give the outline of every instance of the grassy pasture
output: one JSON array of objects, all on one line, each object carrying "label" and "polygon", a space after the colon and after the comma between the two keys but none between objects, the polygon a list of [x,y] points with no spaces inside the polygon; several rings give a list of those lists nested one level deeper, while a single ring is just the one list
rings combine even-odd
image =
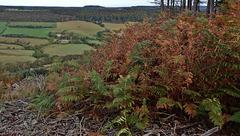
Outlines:
[{"label": "grassy pasture", "polygon": [[31,38],[20,38],[6,37],[0,36],[0,42],[14,42],[18,40],[21,42],[27,43],[30,42],[30,46],[34,46],[38,45],[50,43],[49,42],[47,39],[43,39]]},{"label": "grassy pasture", "polygon": [[89,40],[86,42],[93,44],[104,44],[98,40]]},{"label": "grassy pasture", "polygon": [[37,29],[31,28],[10,28],[6,29],[2,35],[13,34],[22,34],[30,36],[39,37],[47,37],[49,32],[50,32],[55,28],[41,28]]},{"label": "grassy pasture", "polygon": [[7,22],[0,22],[0,33],[4,32],[3,31],[6,27]]},{"label": "grassy pasture", "polygon": [[49,27],[56,28],[57,24],[56,26],[56,23],[50,22],[12,22],[7,26],[14,27],[21,26],[25,27],[30,26],[34,26],[41,27],[39,26],[45,27]]},{"label": "grassy pasture", "polygon": [[67,33],[71,33],[82,34],[87,36],[91,36],[95,35],[98,31],[102,31],[106,28],[101,27],[98,25],[90,22],[82,21],[69,21],[67,22],[57,22],[57,29],[56,29],[52,32],[61,32],[65,30],[66,30]]},{"label": "grassy pasture", "polygon": [[125,24],[121,23],[103,23],[107,29],[112,30],[110,31],[116,30],[120,30],[118,29],[124,28],[122,29],[126,28]]},{"label": "grassy pasture", "polygon": [[0,50],[3,49],[7,49],[9,48],[14,49],[12,48],[19,49],[24,49],[24,48],[18,45],[10,44],[4,44],[0,43]]},{"label": "grassy pasture", "polygon": [[60,56],[72,55],[79,54],[83,54],[85,50],[90,50],[91,48],[91,47],[85,44],[65,44],[67,45],[59,44],[53,44],[48,46],[43,49],[45,53],[49,54],[51,56],[57,55]]},{"label": "grassy pasture", "polygon": [[0,62],[3,63],[9,63],[24,62],[30,61],[32,62],[36,60],[33,56],[32,58],[32,53],[35,51],[25,50],[0,50]]}]

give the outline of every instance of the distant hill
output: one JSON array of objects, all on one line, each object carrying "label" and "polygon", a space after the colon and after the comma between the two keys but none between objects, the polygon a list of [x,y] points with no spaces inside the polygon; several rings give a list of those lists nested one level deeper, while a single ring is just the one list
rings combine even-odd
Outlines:
[{"label": "distant hill", "polygon": [[87,5],[82,8],[86,9],[104,9],[104,7],[97,5]]}]

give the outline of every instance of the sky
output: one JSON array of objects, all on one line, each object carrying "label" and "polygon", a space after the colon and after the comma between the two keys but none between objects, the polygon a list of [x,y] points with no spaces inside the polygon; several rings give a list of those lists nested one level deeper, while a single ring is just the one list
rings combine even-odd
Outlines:
[{"label": "sky", "polygon": [[54,6],[73,7],[82,7],[86,5],[98,5],[106,7],[121,7],[140,6],[153,6],[155,5],[149,2],[155,1],[153,0],[0,0],[0,5],[19,6]]}]

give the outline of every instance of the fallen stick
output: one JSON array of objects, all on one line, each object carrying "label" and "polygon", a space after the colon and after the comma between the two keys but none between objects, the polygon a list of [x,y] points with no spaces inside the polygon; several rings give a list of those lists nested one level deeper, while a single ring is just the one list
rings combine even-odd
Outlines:
[{"label": "fallen stick", "polygon": [[209,136],[218,131],[219,131],[219,127],[217,127],[219,126],[215,127],[209,130],[201,135],[199,136]]}]

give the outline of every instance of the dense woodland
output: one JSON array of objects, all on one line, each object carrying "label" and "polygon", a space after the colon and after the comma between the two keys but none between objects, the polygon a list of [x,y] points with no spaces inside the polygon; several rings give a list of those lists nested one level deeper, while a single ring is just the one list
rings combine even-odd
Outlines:
[{"label": "dense woodland", "polygon": [[133,22],[137,21],[141,21],[145,18],[147,17],[151,17],[155,18],[157,17],[160,10],[161,9],[156,8],[152,8],[148,9],[149,8],[143,9],[126,8],[124,9],[86,9],[63,9],[59,8],[57,9],[51,9],[51,12],[58,14],[65,15],[69,15],[74,16],[79,19],[91,22],[97,22],[95,21],[106,22],[116,22],[120,23],[128,21],[133,21]]},{"label": "dense woodland", "polygon": [[75,8],[48,8],[39,10],[38,8],[25,11],[20,9],[16,11],[7,11],[6,8],[2,7],[2,12],[0,12],[0,21],[21,21],[48,22],[68,21],[73,20],[81,20],[91,22],[115,22],[122,23],[128,21],[141,21],[145,18],[148,17],[152,17],[156,18],[157,17],[160,10],[159,8],[142,8],[138,9],[132,8],[121,9],[111,8],[93,9]]},{"label": "dense woodland", "polygon": [[63,21],[67,21],[71,20],[76,19],[75,17],[71,16],[64,15],[54,14],[48,11],[36,11],[32,10],[34,11],[8,11],[0,12],[0,21],[8,21],[31,22],[31,21],[36,22],[52,22]]},{"label": "dense woodland", "polygon": [[[240,18],[240,0],[223,1],[218,13],[214,14],[210,8],[210,18],[204,14],[195,14],[196,12],[187,11],[174,16],[168,12],[162,12],[156,20],[145,18],[142,22],[135,24],[127,24],[127,28],[121,31],[117,31],[113,34],[108,34],[110,38],[106,39],[104,46],[97,47],[96,50],[86,52],[78,59],[63,62],[62,58],[54,58],[52,66],[47,69],[48,73],[44,75],[44,81],[38,82],[40,86],[35,90],[40,92],[35,98],[29,108],[44,116],[60,118],[65,118],[68,114],[81,113],[86,114],[93,119],[98,120],[108,114],[115,115],[114,119],[103,126],[102,132],[95,132],[98,134],[102,134],[111,127],[119,128],[116,135],[134,135],[137,131],[139,135],[143,135],[143,131],[153,122],[162,121],[170,117],[179,119],[179,121],[196,122],[205,122],[206,127],[211,128],[217,126],[231,136],[240,134],[240,108],[239,104],[240,98]],[[19,76],[1,73],[0,80],[1,91],[0,89],[1,99],[10,100],[18,96],[11,92],[11,84],[20,80]],[[75,10],[72,9],[60,14],[66,15],[70,12],[76,16],[81,14],[75,14]],[[120,21],[113,17],[111,21]],[[41,111],[37,110],[41,107]]]}]

